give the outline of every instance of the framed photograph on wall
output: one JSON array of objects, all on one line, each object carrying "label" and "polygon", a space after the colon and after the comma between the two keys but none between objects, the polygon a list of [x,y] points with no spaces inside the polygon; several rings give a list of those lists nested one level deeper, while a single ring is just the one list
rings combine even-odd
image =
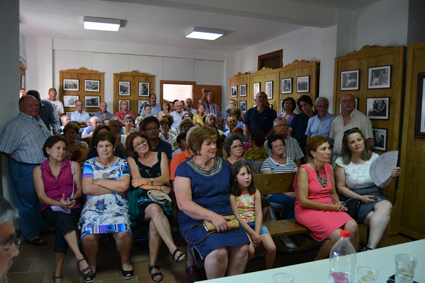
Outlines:
[{"label": "framed photograph on wall", "polygon": [[[358,98],[354,98],[355,102],[355,109],[358,110]],[[340,102],[339,106],[340,104],[339,110],[339,114],[343,113],[342,112],[342,107],[341,100],[340,98]]]},{"label": "framed photograph on wall", "polygon": [[247,110],[247,101],[240,101],[239,105],[240,109],[242,112],[246,112]]},{"label": "framed photograph on wall", "polygon": [[75,103],[78,99],[79,101],[79,96],[75,96],[65,95],[63,97],[63,106],[66,107],[75,107]]},{"label": "framed photograph on wall", "polygon": [[258,83],[254,83],[253,86],[253,97],[255,101],[257,95],[260,91],[260,82],[256,82]]},{"label": "framed photograph on wall", "polygon": [[235,108],[238,108],[238,101],[236,101],[234,102]]},{"label": "framed photograph on wall", "polygon": [[[120,99],[119,101],[118,99],[118,111],[120,111],[121,110],[120,105],[121,105],[121,101],[124,101]],[[131,109],[130,106],[130,100],[128,99],[124,100],[128,102],[128,108],[126,109],[130,110]]]},{"label": "framed photograph on wall", "polygon": [[280,100],[280,114],[283,114],[285,112],[283,107],[284,105],[283,100]]},{"label": "framed photograph on wall", "polygon": [[369,119],[386,120],[390,119],[389,118],[389,97],[386,97],[382,98],[367,98],[367,100],[366,113]]},{"label": "framed photograph on wall", "polygon": [[85,107],[88,108],[98,108],[100,105],[100,96],[85,96],[84,99],[85,103]]},{"label": "framed photograph on wall", "polygon": [[79,80],[77,79],[63,79],[63,90],[66,91],[79,91]]},{"label": "framed photograph on wall", "polygon": [[373,149],[383,151],[387,151],[387,129],[385,129],[373,128],[374,144],[375,145],[371,148]]},{"label": "framed photograph on wall", "polygon": [[85,80],[85,88],[84,90],[88,92],[99,92],[100,90],[100,81],[98,80]]},{"label": "framed photograph on wall", "polygon": [[296,101],[296,106],[295,113],[297,114],[301,113],[302,109],[299,107],[298,103],[298,99],[294,100]]},{"label": "framed photograph on wall", "polygon": [[240,93],[240,97],[246,97],[246,84],[242,84],[244,85],[240,85],[239,88]]},{"label": "framed photograph on wall", "polygon": [[417,98],[416,109],[415,134],[415,138],[420,138],[425,139],[425,72],[418,74]]},{"label": "framed photograph on wall", "polygon": [[297,93],[308,93],[309,91],[309,76],[301,76],[297,77]]},{"label": "framed photograph on wall", "polygon": [[281,94],[288,94],[292,93],[292,78],[283,78],[285,79],[281,79]]},{"label": "framed photograph on wall", "polygon": [[65,116],[66,115],[69,117],[71,117],[71,114],[74,112],[65,112]]},{"label": "framed photograph on wall", "polygon": [[140,116],[143,109],[145,106],[145,105],[149,104],[149,100],[138,100],[138,108],[137,108],[138,110],[137,111]]},{"label": "framed photograph on wall", "polygon": [[391,84],[391,65],[387,65],[389,66],[384,66],[369,68],[368,71],[368,89],[375,89],[390,88]]},{"label": "framed photograph on wall", "polygon": [[149,91],[150,83],[148,82],[139,82],[139,87],[138,96],[145,97],[149,97]]},{"label": "framed photograph on wall", "polygon": [[273,81],[269,81],[265,82],[265,93],[267,94],[267,98],[269,99],[273,99]]},{"label": "framed photograph on wall", "polygon": [[232,98],[236,98],[237,96],[237,86],[231,86],[231,96]]},{"label": "framed photograph on wall", "polygon": [[348,71],[342,71],[341,74],[341,84],[340,89],[341,91],[354,90],[359,90],[359,71],[361,70],[352,70]]},{"label": "framed photograph on wall", "polygon": [[128,81],[120,81],[118,82],[119,86],[119,96],[130,96],[130,82]]}]

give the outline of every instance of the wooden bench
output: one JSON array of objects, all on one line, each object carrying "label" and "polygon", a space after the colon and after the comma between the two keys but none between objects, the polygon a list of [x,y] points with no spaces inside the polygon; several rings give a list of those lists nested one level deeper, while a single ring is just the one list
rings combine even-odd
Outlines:
[{"label": "wooden bench", "polygon": [[[254,176],[254,182],[256,187],[262,195],[272,194],[276,193],[293,192],[293,187],[292,185],[295,177],[295,173],[278,173],[276,174],[260,174]],[[303,226],[297,223],[295,219],[286,219],[269,222],[262,222],[268,229],[272,237],[276,237],[281,236],[288,235],[306,233],[310,231]]]}]

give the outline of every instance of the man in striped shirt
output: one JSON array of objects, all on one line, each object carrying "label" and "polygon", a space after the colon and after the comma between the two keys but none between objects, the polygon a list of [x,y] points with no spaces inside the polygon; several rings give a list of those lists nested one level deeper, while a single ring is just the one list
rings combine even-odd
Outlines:
[{"label": "man in striped shirt", "polygon": [[213,114],[218,115],[222,119],[224,118],[217,104],[213,103],[213,93],[212,91],[203,89],[203,95],[200,101],[204,106],[205,109],[204,114]]},{"label": "man in striped shirt", "polygon": [[46,160],[42,152],[42,148],[46,139],[50,136],[50,132],[38,114],[39,112],[39,103],[33,96],[27,95],[19,99],[19,105],[20,113],[10,122],[4,127],[0,136],[0,152],[8,157],[9,177],[12,190],[14,205],[19,211],[20,216],[18,222],[23,234],[25,240],[35,245],[45,245],[46,241],[40,238],[38,234],[42,231],[48,230],[49,226],[42,220],[39,211],[41,206],[35,191],[32,175],[33,169]]}]

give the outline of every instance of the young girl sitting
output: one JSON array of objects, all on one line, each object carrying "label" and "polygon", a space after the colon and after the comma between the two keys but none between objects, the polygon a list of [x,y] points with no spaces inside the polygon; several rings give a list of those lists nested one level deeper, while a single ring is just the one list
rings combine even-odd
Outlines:
[{"label": "young girl sitting", "polygon": [[239,161],[234,163],[231,169],[231,178],[230,201],[233,212],[237,219],[248,235],[252,244],[250,245],[248,258],[251,259],[255,253],[255,249],[261,244],[266,250],[265,260],[266,264],[265,269],[271,269],[275,260],[276,252],[276,246],[268,230],[262,223],[263,217],[261,203],[261,197],[260,192],[254,187],[252,169],[247,161]]}]

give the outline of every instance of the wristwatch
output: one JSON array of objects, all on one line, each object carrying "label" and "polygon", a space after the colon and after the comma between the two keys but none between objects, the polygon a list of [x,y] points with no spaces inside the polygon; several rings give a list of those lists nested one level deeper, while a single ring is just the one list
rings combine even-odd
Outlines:
[{"label": "wristwatch", "polygon": [[153,178],[151,178],[151,184],[153,187]]}]

